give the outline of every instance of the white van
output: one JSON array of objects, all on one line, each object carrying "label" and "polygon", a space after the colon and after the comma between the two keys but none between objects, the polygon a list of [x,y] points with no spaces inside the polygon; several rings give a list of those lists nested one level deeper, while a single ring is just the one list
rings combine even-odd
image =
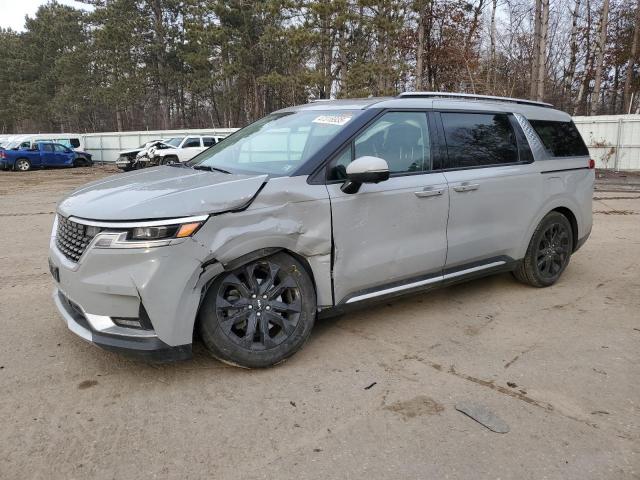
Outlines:
[{"label": "white van", "polygon": [[27,134],[16,137],[12,140],[21,141],[20,147],[28,147],[32,144],[41,142],[48,143],[57,143],[79,152],[85,152],[85,143],[84,138],[82,135],[74,133],[40,133],[38,134]]}]

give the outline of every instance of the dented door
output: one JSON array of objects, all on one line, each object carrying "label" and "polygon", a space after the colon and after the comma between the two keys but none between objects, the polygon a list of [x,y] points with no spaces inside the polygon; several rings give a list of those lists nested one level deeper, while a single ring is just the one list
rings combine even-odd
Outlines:
[{"label": "dented door", "polygon": [[446,232],[449,199],[446,181],[443,174],[437,173],[394,177],[378,184],[363,185],[358,193],[349,195],[342,192],[339,184],[328,185],[332,208],[334,247],[334,281],[336,303],[357,292],[421,276],[440,273],[445,263],[447,247]]}]

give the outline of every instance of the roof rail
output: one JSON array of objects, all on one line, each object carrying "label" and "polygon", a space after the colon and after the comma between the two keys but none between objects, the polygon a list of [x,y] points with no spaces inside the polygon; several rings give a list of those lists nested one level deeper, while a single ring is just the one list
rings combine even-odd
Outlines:
[{"label": "roof rail", "polygon": [[437,92],[421,92],[405,92],[398,95],[398,98],[446,98],[457,99],[480,100],[495,101],[515,103],[519,104],[540,106],[550,108],[554,106],[548,103],[529,100],[506,97],[492,96],[471,94],[459,93]]}]

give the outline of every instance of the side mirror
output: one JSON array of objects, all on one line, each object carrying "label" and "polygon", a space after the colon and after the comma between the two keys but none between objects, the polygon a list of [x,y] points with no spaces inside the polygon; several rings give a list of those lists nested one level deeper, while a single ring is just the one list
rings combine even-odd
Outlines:
[{"label": "side mirror", "polygon": [[347,181],[341,186],[341,190],[345,193],[350,194],[357,193],[363,183],[377,183],[388,180],[390,174],[387,162],[381,158],[370,156],[365,156],[357,158],[346,167]]}]

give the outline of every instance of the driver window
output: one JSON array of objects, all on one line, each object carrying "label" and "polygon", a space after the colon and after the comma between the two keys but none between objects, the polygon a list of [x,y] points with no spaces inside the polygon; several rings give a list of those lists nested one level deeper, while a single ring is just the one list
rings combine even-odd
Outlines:
[{"label": "driver window", "polygon": [[386,159],[391,174],[423,173],[430,169],[430,149],[429,134],[426,114],[422,112],[389,112],[384,115],[362,133],[331,162],[329,170],[329,180],[346,180],[346,166],[355,159],[364,156],[373,156]]}]

